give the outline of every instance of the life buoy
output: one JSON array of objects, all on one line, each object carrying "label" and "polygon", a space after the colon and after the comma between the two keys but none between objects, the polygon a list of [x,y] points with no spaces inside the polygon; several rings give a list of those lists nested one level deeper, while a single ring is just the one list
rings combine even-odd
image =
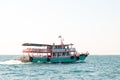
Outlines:
[{"label": "life buoy", "polygon": [[76,60],[79,60],[79,56],[76,56]]},{"label": "life buoy", "polygon": [[30,60],[31,63],[33,60],[33,58],[32,57],[29,58]]},{"label": "life buoy", "polygon": [[74,56],[69,57],[72,59],[74,59]]},{"label": "life buoy", "polygon": [[47,58],[47,62],[51,61],[50,60],[50,58]]}]

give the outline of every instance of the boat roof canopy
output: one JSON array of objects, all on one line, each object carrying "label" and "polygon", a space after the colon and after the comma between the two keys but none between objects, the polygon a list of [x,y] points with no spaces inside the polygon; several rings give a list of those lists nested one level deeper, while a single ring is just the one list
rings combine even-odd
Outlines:
[{"label": "boat roof canopy", "polygon": [[68,44],[60,45],[62,44],[58,45],[54,45],[56,44],[51,45],[47,44],[42,44],[30,43],[25,43],[21,45],[24,46],[39,46],[37,47],[42,46],[54,46],[52,45],[59,46],[65,46],[74,45],[72,44]]},{"label": "boat roof canopy", "polygon": [[25,43],[21,45],[24,46],[51,46],[53,45],[46,44],[42,44],[30,43]]}]

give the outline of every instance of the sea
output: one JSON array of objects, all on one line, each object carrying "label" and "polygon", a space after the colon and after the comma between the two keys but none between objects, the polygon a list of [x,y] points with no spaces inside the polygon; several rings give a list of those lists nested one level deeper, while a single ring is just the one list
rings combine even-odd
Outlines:
[{"label": "sea", "polygon": [[120,80],[120,55],[89,55],[84,62],[68,63],[67,64],[59,63],[54,64],[50,63],[30,63],[32,62],[27,63],[23,63],[17,60],[16,61],[16,57],[18,57],[18,55],[0,55],[0,80]]}]

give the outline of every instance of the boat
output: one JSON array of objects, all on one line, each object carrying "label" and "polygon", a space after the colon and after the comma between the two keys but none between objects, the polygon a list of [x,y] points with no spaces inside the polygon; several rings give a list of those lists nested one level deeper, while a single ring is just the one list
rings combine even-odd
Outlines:
[{"label": "boat", "polygon": [[61,44],[57,44],[53,43],[52,45],[48,44],[44,44],[28,43],[24,43],[21,45],[27,48],[23,49],[23,56],[21,57],[20,58],[21,61],[24,62],[28,62],[39,63],[37,62],[42,63],[71,63],[79,61],[84,61],[85,59],[89,54],[88,52],[82,53],[78,53],[74,47],[73,49],[73,44],[63,44],[63,42],[61,39]]}]

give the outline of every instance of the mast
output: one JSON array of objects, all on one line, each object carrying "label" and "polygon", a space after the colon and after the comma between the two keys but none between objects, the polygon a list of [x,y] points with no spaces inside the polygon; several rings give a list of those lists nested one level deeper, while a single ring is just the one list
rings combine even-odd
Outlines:
[{"label": "mast", "polygon": [[63,40],[64,40],[61,35],[58,37],[60,40],[60,44],[63,45],[64,45]]}]

